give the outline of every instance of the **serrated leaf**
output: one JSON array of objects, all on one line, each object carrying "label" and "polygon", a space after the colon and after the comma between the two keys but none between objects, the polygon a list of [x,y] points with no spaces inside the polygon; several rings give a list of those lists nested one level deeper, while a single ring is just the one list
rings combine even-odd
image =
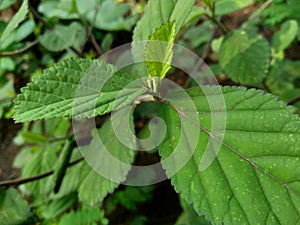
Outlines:
[{"label": "serrated leaf", "polygon": [[296,37],[298,32],[298,24],[296,20],[289,20],[282,24],[281,27],[280,31],[276,32],[273,37],[272,40],[272,47],[277,51],[282,51],[284,50],[291,45],[291,44]]},{"label": "serrated leaf", "polygon": [[43,35],[39,36],[39,40],[43,47],[50,51],[55,51],[53,52],[61,51],[70,47],[74,44],[78,44],[76,42],[76,37],[78,32],[80,33],[82,32],[82,28],[80,24],[76,22],[74,22],[71,24],[66,26],[64,25],[56,25],[53,30],[47,30]]},{"label": "serrated leaf", "polygon": [[21,90],[22,94],[18,95],[15,101],[16,105],[14,119],[19,122],[42,119],[47,119],[55,117],[71,117],[73,112],[73,116],[78,118],[89,117],[93,117],[97,115],[101,115],[120,108],[133,102],[137,96],[145,92],[142,82],[136,86],[124,87],[128,84],[135,80],[134,77],[128,75],[121,71],[117,71],[113,66],[108,64],[103,61],[96,60],[78,59],[71,58],[62,61],[45,70],[43,75],[29,83],[26,87]]},{"label": "serrated leaf", "polygon": [[[199,122],[190,119],[189,107],[184,112],[167,105],[163,105],[159,115],[166,121],[167,129],[165,140],[159,148],[163,161],[174,151],[179,143],[180,137],[183,137],[180,150],[184,154],[196,150],[191,157],[176,174],[170,178],[175,189],[188,203],[192,203],[194,208],[200,215],[204,215],[214,224],[246,224],[250,225],[265,224],[279,225],[299,224],[300,216],[300,147],[299,143],[300,131],[300,121],[299,116],[294,114],[294,108],[286,106],[284,102],[278,101],[273,95],[265,94],[258,90],[233,87],[223,87],[221,95],[218,86],[189,89],[188,94],[194,103],[198,113]],[[215,124],[216,128],[212,129],[212,118],[220,121],[223,111],[219,104],[209,104],[207,99],[216,100],[223,97],[226,105],[226,129],[220,127],[219,122]],[[206,148],[216,157],[205,170],[200,171],[199,166]],[[201,130],[197,145],[194,149],[190,149],[190,144],[192,140],[195,129]],[[168,174],[172,174],[174,166],[179,158],[168,164],[163,164]],[[174,94],[178,102],[186,102],[186,98]],[[221,144],[217,153],[215,148],[216,144]],[[223,132],[224,140],[220,139]]]},{"label": "serrated leaf", "polygon": [[59,225],[71,225],[69,224],[78,225],[86,225],[93,224],[96,222],[102,221],[101,222],[101,224],[105,225],[108,224],[108,220],[105,218],[104,211],[98,208],[88,208],[86,209],[81,209],[76,211],[72,211],[68,213],[63,216],[58,224]]},{"label": "serrated leaf", "polygon": [[253,0],[216,0],[215,3],[215,14],[218,15],[222,15],[230,13],[243,8],[253,3]]},{"label": "serrated leaf", "polygon": [[157,76],[163,78],[171,67],[170,65],[172,60],[173,50],[172,50],[175,37],[175,22],[167,22],[159,27],[154,33],[154,34],[150,36],[149,41],[146,47],[145,54],[146,63],[149,71],[149,76]]},{"label": "serrated leaf", "polygon": [[178,32],[192,9],[195,0],[171,0],[167,1],[161,0],[150,0],[147,4],[144,10],[144,14],[141,20],[137,24],[135,28],[133,37],[133,41],[140,41],[147,40],[155,31],[158,28],[163,24],[169,21],[175,21],[176,29],[176,33]]},{"label": "serrated leaf", "polygon": [[[111,193],[118,187],[120,183],[124,181],[131,167],[131,165],[135,157],[135,151],[127,146],[130,145],[133,149],[136,144],[134,139],[128,140],[126,145],[122,144],[116,135],[111,119],[110,119],[103,124],[103,125],[94,136],[90,144],[81,150],[90,165],[88,173],[82,182],[79,188],[79,199],[89,205],[94,205],[102,201],[107,194]],[[133,117],[131,112],[129,124],[133,128]],[[106,171],[109,173],[109,177],[105,177],[101,173],[101,171]],[[118,119],[118,123],[127,118],[122,116]],[[111,155],[116,161],[110,160]],[[102,145],[98,143],[101,138]],[[122,129],[121,125],[116,129]]]},{"label": "serrated leaf", "polygon": [[[189,14],[192,9],[194,4],[194,0],[171,0],[167,1],[163,0],[149,0],[144,10],[144,14],[141,20],[137,24],[134,30],[133,38],[133,42],[137,42],[142,41],[149,40],[149,37],[154,34],[154,33],[161,25],[166,23],[169,21],[175,21],[176,30],[175,35],[176,35],[184,23]],[[144,59],[144,54],[146,46],[142,46],[144,45],[140,43],[136,45],[134,43],[132,51],[134,58],[139,59]]]},{"label": "serrated leaf", "polygon": [[247,85],[256,85],[260,83],[267,74],[271,59],[271,52],[270,47],[267,41],[261,36],[257,34],[252,33],[248,33],[242,30],[237,30],[225,38],[221,46],[220,51],[220,57],[219,61],[221,66],[226,73],[226,75],[234,81],[240,83]]},{"label": "serrated leaf", "polygon": [[8,39],[12,32],[25,18],[28,12],[28,0],[24,0],[19,10],[14,16],[8,24],[7,26],[3,32],[0,39],[0,49],[1,49],[4,42],[4,41]]},{"label": "serrated leaf", "polygon": [[11,188],[6,192],[6,194],[4,190],[0,190],[0,223],[4,225],[26,224],[29,224],[29,219],[31,218],[32,220],[33,215],[27,202],[25,199],[23,199],[16,189]]}]

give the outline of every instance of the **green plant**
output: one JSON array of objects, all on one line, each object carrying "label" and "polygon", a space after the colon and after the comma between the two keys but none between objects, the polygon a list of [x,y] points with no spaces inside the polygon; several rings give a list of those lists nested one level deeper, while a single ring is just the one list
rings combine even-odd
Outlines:
[{"label": "green plant", "polygon": [[[14,100],[14,120],[25,124],[15,141],[20,145],[28,143],[14,163],[22,169],[22,176],[26,178],[50,171],[53,175],[25,185],[23,192],[33,197],[32,203],[37,212],[31,213],[25,200],[18,199],[20,212],[26,219],[39,221],[44,224],[71,224],[75,220],[79,224],[108,224],[105,213],[112,211],[115,205],[120,204],[129,210],[135,211],[138,204],[151,199],[152,188],[127,187],[123,190],[118,190],[106,200],[104,209],[92,208],[105,202],[105,197],[116,190],[121,183],[138,185],[156,183],[157,174],[151,167],[134,176],[130,172],[138,154],[135,150],[148,150],[150,155],[158,152],[163,167],[174,188],[182,199],[183,214],[175,224],[276,224],[287,225],[300,223],[300,149],[299,145],[300,121],[295,109],[284,102],[271,93],[264,93],[261,89],[275,93],[285,100],[292,99],[285,95],[287,90],[299,91],[294,85],[300,71],[290,72],[291,68],[298,68],[298,64],[285,59],[284,52],[296,39],[298,25],[293,19],[283,24],[270,42],[258,33],[258,24],[250,21],[229,33],[219,17],[250,5],[253,1],[202,1],[202,5],[195,5],[194,0],[150,0],[145,7],[143,16],[134,27],[132,49],[125,51],[118,65],[109,64],[104,56],[101,60],[89,59],[94,53],[83,58],[67,58],[51,65],[42,74],[32,79]],[[38,37],[39,42],[47,51],[75,53],[83,57],[82,47],[85,43],[83,36],[92,31],[84,30],[79,22],[73,20],[81,17],[99,29],[113,30],[118,29],[130,30],[136,20],[136,15],[125,18],[129,5],[119,5],[113,1],[105,0],[99,10],[105,14],[107,8],[117,13],[111,18],[107,14],[107,21],[92,14],[94,9],[75,1],[79,7],[77,15],[72,8],[64,8],[67,1],[60,1],[61,5],[46,1],[39,6],[47,18],[56,17],[73,21],[67,25],[57,24]],[[190,61],[175,43],[186,29],[190,31],[198,27],[197,21],[201,15],[209,21],[200,30],[215,28],[213,34],[191,44],[193,48],[198,48],[204,58],[208,53],[203,44],[214,45],[213,50],[218,56],[215,67],[222,74],[217,78],[227,80],[244,87],[215,85],[216,78],[208,71],[201,73],[200,82],[192,75],[186,81],[186,90],[165,78],[174,69],[172,59],[184,68],[203,70],[203,62]],[[0,47],[9,46],[6,42],[8,35],[26,17],[28,1],[24,1],[19,11],[3,31],[0,41]],[[16,190],[10,189],[7,194],[0,193],[0,208],[6,212],[13,211],[10,199]],[[138,128],[135,122],[140,116],[150,123]],[[131,224],[146,224],[146,218],[137,216]],[[291,77],[284,82],[273,82],[282,78],[282,70]],[[15,224],[5,214],[0,221],[6,224]],[[91,132],[84,127],[93,124],[95,129]],[[101,121],[94,124],[83,118]],[[28,158],[30,163],[24,164],[23,158]],[[90,1],[98,7],[99,1]],[[220,29],[219,39],[214,38]],[[66,211],[78,207],[77,211]],[[135,138],[136,131],[141,139]],[[298,92],[291,97],[299,96]],[[112,155],[115,160],[109,160]]]}]

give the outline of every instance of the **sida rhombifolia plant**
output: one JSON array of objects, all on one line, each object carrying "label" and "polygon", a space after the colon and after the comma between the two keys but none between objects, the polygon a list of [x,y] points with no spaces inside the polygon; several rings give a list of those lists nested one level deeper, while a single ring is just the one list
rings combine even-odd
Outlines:
[{"label": "sida rhombifolia plant", "polygon": [[[193,0],[150,0],[147,4],[142,18],[135,27],[131,52],[135,59],[142,58],[143,62],[136,63],[128,70],[118,68],[102,59],[98,60],[71,58],[63,60],[46,69],[42,75],[28,83],[16,98],[14,118],[16,122],[22,122],[61,117],[72,117],[74,127],[77,120],[112,113],[103,125],[94,132],[92,140],[82,151],[84,156],[88,158],[89,151],[97,160],[88,162],[93,167],[86,167],[79,188],[79,201],[92,205],[101,202],[107,194],[113,192],[120,184],[125,182],[136,156],[135,151],[140,140],[124,134],[126,141],[120,140],[118,133],[132,133],[134,129],[133,113],[136,106],[148,100],[157,103],[158,130],[152,130],[156,139],[160,139],[157,146],[163,168],[175,189],[183,200],[192,206],[199,216],[203,215],[213,224],[244,224],[295,225],[300,224],[300,120],[293,107],[288,106],[273,95],[254,88],[235,87],[201,84],[188,89],[168,88],[165,76],[172,67],[172,59],[175,55],[175,40],[191,18],[203,14],[217,24],[224,33],[219,49],[219,62],[222,69],[230,79],[244,85],[258,87],[266,77],[271,63],[271,49],[268,41],[252,29],[241,28],[228,33],[217,20],[219,16],[247,6],[253,1],[202,1],[206,6],[201,10]],[[55,175],[55,182],[49,187],[58,191],[66,169],[76,142],[73,137],[66,141]],[[107,152],[121,162],[115,164],[101,159],[106,157]],[[107,170],[111,171],[113,178],[97,172]],[[144,173],[144,179],[149,180],[150,174]],[[186,61],[192,67],[197,65]],[[121,123],[127,120],[127,126]],[[78,136],[75,129],[74,137]],[[165,121],[162,126],[160,120]]]}]

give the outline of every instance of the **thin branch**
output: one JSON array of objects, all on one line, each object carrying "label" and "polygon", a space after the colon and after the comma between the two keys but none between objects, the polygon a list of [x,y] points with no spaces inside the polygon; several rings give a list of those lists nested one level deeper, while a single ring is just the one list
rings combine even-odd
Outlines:
[{"label": "thin branch", "polygon": [[31,11],[35,18],[42,22],[45,26],[46,27],[51,30],[52,29],[54,28],[39,14],[30,3],[30,1],[28,1],[28,6],[30,11]]},{"label": "thin branch", "polygon": [[32,42],[20,49],[10,52],[3,52],[1,53],[0,51],[0,57],[3,56],[1,57],[6,56],[13,56],[18,55],[28,50],[32,47],[36,45],[37,43],[38,45],[39,40],[36,40]]},{"label": "thin branch", "polygon": [[300,101],[300,96],[298,96],[294,98],[288,102],[288,105],[292,105]]},{"label": "thin branch", "polygon": [[[6,181],[0,182],[0,187],[18,186],[23,184],[31,182],[42,179],[51,175],[54,173],[54,170],[53,170],[46,172],[32,177],[21,179],[10,180]],[[68,164],[68,167],[75,165],[80,162],[85,158],[82,157]]]},{"label": "thin branch", "polygon": [[254,20],[257,16],[260,16],[258,15],[262,13],[261,12],[273,2],[273,0],[269,0],[267,1],[263,4],[262,4],[260,8],[255,11],[249,18],[249,22],[250,21]]}]

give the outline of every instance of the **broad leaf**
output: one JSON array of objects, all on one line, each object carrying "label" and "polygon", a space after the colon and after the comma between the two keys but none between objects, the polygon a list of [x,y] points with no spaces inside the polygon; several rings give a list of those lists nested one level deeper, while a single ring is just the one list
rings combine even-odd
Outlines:
[{"label": "broad leaf", "polygon": [[39,36],[39,40],[43,47],[50,51],[55,51],[53,52],[61,51],[68,48],[75,44],[79,45],[78,44],[76,38],[78,36],[77,33],[80,33],[82,36],[82,27],[79,23],[75,22],[73,22],[73,23],[67,26],[63,25],[56,25],[53,30],[47,30],[43,35]]},{"label": "broad leaf", "polygon": [[74,117],[93,117],[97,115],[101,115],[120,108],[133,102],[137,96],[145,92],[140,83],[134,86],[124,87],[135,79],[134,78],[120,71],[116,71],[114,67],[100,60],[96,61],[70,58],[60,62],[45,70],[43,75],[35,79],[25,87],[15,101],[16,106],[14,119],[19,122],[42,119],[47,119],[55,117],[68,117],[72,116],[72,111]]},{"label": "broad leaf", "polygon": [[22,197],[18,192],[16,189],[11,188],[6,193],[4,190],[0,190],[0,223],[4,225],[26,224],[31,224],[29,221],[33,219],[33,215],[29,206],[26,200],[22,198]]},{"label": "broad leaf", "polygon": [[[83,147],[81,152],[90,166],[87,165],[89,169],[82,182],[79,188],[79,199],[89,205],[94,205],[102,201],[107,194],[112,192],[118,187],[120,183],[124,181],[131,167],[136,153],[128,147],[121,143],[116,134],[114,129],[120,129],[124,130],[124,128],[120,125],[125,118],[121,117],[118,121],[118,127],[113,127],[112,120],[110,119],[103,124],[103,125],[94,136],[91,142],[87,147]],[[127,141],[126,145],[131,145],[133,150],[136,144],[134,139],[128,140]],[[133,127],[133,117],[131,113],[130,118],[130,127]]]},{"label": "broad leaf", "polygon": [[221,67],[225,70],[227,76],[236,82],[242,83],[246,85],[256,85],[260,83],[267,74],[270,63],[271,58],[270,54],[271,54],[270,48],[268,42],[261,36],[257,34],[252,33],[248,33],[242,30],[237,30],[224,39],[220,49],[220,63]]},{"label": "broad leaf", "polygon": [[[263,224],[276,225],[299,224],[300,218],[300,147],[299,143],[300,133],[300,121],[299,116],[295,115],[293,107],[287,107],[284,102],[278,101],[274,96],[255,90],[246,90],[245,88],[227,87],[222,88],[223,95],[219,93],[219,86],[195,88],[187,92],[196,106],[199,123],[191,118],[190,111],[191,106],[187,105],[185,110],[175,109],[169,105],[162,105],[160,116],[166,121],[167,127],[166,137],[159,149],[168,175],[173,174],[173,169],[182,167],[177,173],[171,176],[171,181],[175,188],[187,202],[193,204],[194,209],[201,215],[205,215],[213,224],[247,224],[252,225]],[[214,158],[205,170],[200,171],[199,167],[206,156],[207,150]],[[190,154],[191,158],[185,164],[177,165],[181,158],[169,155],[176,149],[183,157]],[[191,144],[194,140],[194,134],[197,129],[201,132],[196,146],[191,150]],[[226,106],[225,117],[218,100],[224,98]],[[186,103],[186,98],[176,95],[171,96],[178,102]],[[226,130],[219,122],[226,118]],[[170,156],[169,160],[165,160]]]},{"label": "broad leaf", "polygon": [[253,0],[216,0],[215,3],[215,11],[216,15],[222,15],[230,13],[243,8],[253,3]]},{"label": "broad leaf", "polygon": [[4,42],[8,39],[12,32],[25,18],[28,12],[28,0],[24,0],[19,10],[14,16],[8,24],[4,31],[3,32],[0,39],[0,49],[1,49]]},{"label": "broad leaf", "polygon": [[172,51],[175,34],[175,22],[167,22],[155,31],[153,35],[150,36],[150,40],[146,46],[145,57],[147,66],[149,71],[149,75],[152,76],[164,77],[168,71],[171,67],[170,65],[172,60],[173,50]]},{"label": "broad leaf", "polygon": [[272,39],[272,46],[276,51],[280,51],[284,50],[291,45],[293,41],[296,37],[298,32],[298,24],[296,20],[289,20],[282,24],[280,31],[279,31],[276,33],[274,35]]}]

